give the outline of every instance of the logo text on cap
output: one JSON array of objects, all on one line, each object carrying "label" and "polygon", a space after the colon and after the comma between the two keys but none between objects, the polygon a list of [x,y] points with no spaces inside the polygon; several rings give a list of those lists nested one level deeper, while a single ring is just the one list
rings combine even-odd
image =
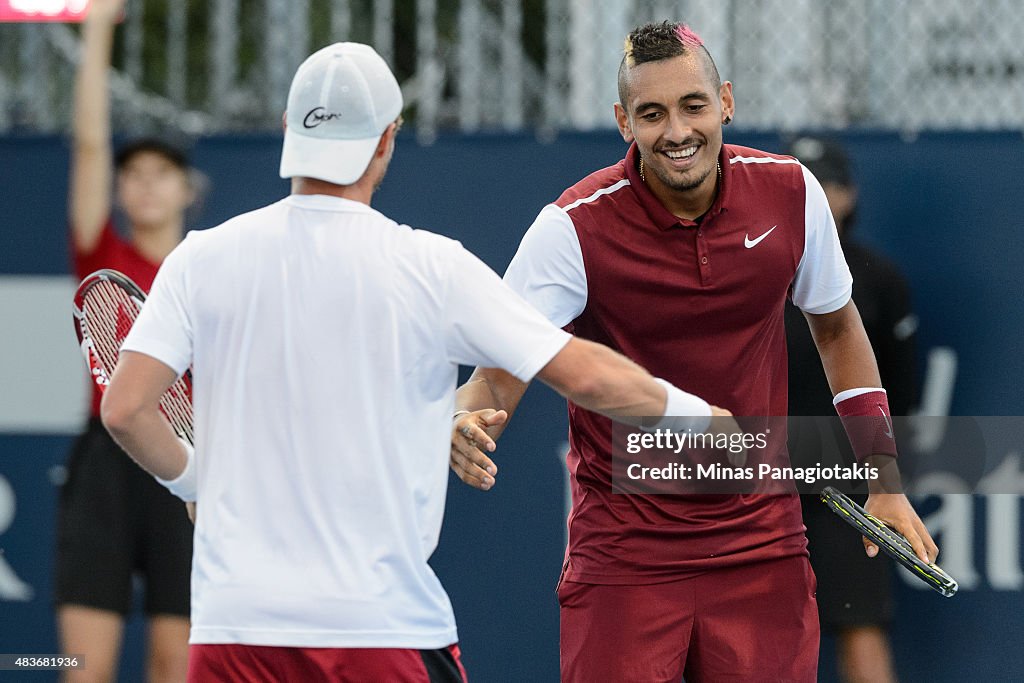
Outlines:
[{"label": "logo text on cap", "polygon": [[313,109],[306,114],[303,120],[303,124],[304,128],[309,129],[315,128],[321,124],[332,120],[341,118],[341,113],[328,113],[325,107],[320,106]]}]

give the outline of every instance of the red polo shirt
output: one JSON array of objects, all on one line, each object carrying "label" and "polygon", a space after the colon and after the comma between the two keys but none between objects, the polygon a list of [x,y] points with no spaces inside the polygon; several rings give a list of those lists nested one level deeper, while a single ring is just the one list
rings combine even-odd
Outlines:
[{"label": "red polo shirt", "polygon": [[[577,335],[610,346],[675,385],[742,416],[782,416],[787,411],[787,362],[783,308],[787,296],[809,313],[827,313],[841,308],[850,299],[851,281],[824,194],[816,180],[795,159],[725,144],[720,157],[722,180],[717,198],[699,223],[674,217],[639,179],[635,144],[622,162],[585,177],[542,211],[525,236],[504,279],[553,321]],[[569,403],[570,449],[568,460],[573,498],[565,574],[569,580],[597,583],[655,583],[711,569],[807,553],[799,502],[794,496],[739,495],[667,496],[614,495],[611,484],[611,420]]]}]

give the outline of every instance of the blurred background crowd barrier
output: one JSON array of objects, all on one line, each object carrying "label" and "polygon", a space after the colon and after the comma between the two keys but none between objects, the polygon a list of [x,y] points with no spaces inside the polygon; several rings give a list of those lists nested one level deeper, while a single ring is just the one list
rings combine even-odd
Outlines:
[{"label": "blurred background crowd barrier", "polygon": [[[787,130],[854,126],[912,131],[943,129],[1020,129],[1024,122],[1024,14],[1015,0],[498,0],[141,0],[130,4],[116,52],[117,130],[132,133],[167,127],[190,134],[277,129],[292,72],[311,50],[340,39],[372,43],[396,71],[420,140],[429,143],[440,129],[552,132],[609,128],[622,38],[635,23],[670,17],[686,19],[703,37],[725,79],[733,80],[740,105],[734,125],[751,130]],[[75,28],[65,23],[0,24],[0,131],[60,132],[66,127],[77,41]],[[36,8],[35,16],[80,10],[85,0],[0,0],[0,7]]]}]

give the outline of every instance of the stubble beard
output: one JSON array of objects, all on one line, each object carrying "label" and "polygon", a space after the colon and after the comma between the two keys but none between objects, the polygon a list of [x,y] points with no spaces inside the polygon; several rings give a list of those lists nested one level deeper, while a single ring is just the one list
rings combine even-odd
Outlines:
[{"label": "stubble beard", "polygon": [[710,167],[694,179],[680,179],[671,177],[668,173],[659,168],[655,171],[663,185],[674,191],[681,192],[686,192],[694,190],[700,187],[707,179],[716,168]]}]

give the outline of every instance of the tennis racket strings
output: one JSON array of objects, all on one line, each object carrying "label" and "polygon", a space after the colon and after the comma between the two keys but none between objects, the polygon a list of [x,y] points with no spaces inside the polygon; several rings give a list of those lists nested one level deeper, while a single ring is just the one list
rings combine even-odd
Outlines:
[{"label": "tennis racket strings", "polygon": [[[121,346],[141,311],[146,296],[136,284],[118,271],[104,269],[90,275],[82,281],[75,296],[74,315],[79,342],[94,381],[103,390],[108,385],[119,356]],[[160,408],[178,436],[193,444],[193,415],[191,397],[191,374],[187,372],[178,378],[161,399]]]}]

